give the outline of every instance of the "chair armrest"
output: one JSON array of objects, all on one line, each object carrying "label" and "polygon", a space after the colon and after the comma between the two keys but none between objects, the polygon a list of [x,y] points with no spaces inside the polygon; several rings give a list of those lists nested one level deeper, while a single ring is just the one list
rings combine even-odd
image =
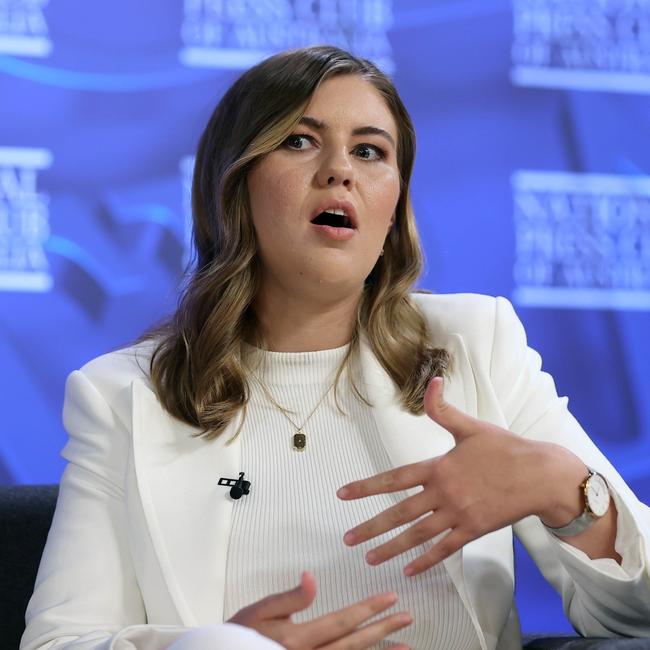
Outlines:
[{"label": "chair armrest", "polygon": [[585,638],[577,636],[565,635],[524,635],[523,642],[525,650],[650,650],[650,638]]}]

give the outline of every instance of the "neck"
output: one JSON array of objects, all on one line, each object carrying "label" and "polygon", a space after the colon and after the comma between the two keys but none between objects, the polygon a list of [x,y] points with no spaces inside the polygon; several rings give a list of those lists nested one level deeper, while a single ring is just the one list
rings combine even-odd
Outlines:
[{"label": "neck", "polygon": [[341,298],[319,302],[305,300],[304,296],[299,296],[281,293],[260,292],[254,303],[254,310],[269,350],[280,352],[300,352],[324,350],[343,346],[350,341],[355,326],[358,302],[361,294],[349,295]]}]

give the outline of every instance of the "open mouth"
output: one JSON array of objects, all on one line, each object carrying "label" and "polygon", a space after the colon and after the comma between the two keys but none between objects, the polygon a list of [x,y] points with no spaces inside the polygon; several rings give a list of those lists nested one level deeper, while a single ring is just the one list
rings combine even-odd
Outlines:
[{"label": "open mouth", "polygon": [[347,215],[338,212],[328,211],[322,212],[313,219],[311,223],[318,225],[324,225],[339,228],[355,229],[351,221]]}]

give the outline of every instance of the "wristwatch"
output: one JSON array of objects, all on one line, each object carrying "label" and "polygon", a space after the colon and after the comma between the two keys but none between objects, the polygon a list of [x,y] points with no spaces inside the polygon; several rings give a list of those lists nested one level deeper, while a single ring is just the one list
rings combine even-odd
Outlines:
[{"label": "wristwatch", "polygon": [[557,528],[546,526],[553,534],[563,537],[567,537],[576,535],[584,531],[607,512],[610,504],[610,493],[608,485],[604,477],[588,467],[589,474],[585,480],[580,484],[580,488],[584,501],[584,511],[567,525]]}]

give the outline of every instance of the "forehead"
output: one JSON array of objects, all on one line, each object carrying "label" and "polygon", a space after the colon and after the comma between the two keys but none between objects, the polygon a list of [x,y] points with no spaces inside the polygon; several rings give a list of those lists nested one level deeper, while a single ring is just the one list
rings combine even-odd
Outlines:
[{"label": "forehead", "polygon": [[322,82],[311,98],[307,108],[305,114],[322,121],[334,128],[340,128],[351,129],[358,126],[372,126],[384,129],[390,133],[396,142],[398,137],[396,122],[381,93],[369,82],[356,75],[343,75],[330,78]]}]

